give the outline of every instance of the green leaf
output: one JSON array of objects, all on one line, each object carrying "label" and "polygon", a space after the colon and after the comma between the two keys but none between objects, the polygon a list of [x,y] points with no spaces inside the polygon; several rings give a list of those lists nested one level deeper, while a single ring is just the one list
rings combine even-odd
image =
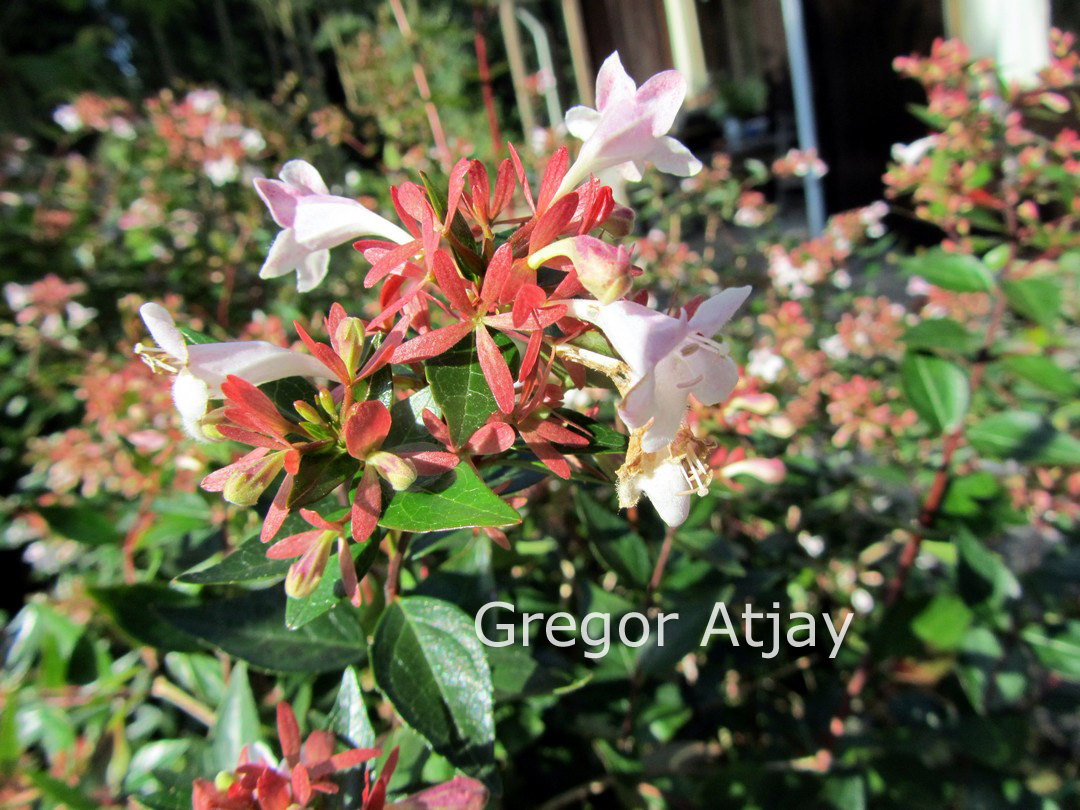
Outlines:
[{"label": "green leaf", "polygon": [[955,649],[960,645],[973,618],[971,611],[960,598],[952,594],[943,593],[934,597],[931,601],[912,621],[911,628],[915,635],[932,648],[945,651]]},{"label": "green leaf", "polygon": [[98,810],[101,806],[97,801],[93,800],[77,789],[64,782],[37,771],[30,771],[25,774],[43,796],[70,810]]},{"label": "green leaf", "polygon": [[201,648],[197,639],[160,618],[156,608],[190,606],[195,602],[192,596],[155,584],[144,583],[128,586],[89,589],[90,594],[123,632],[137,642],[160,649],[181,652],[199,652]]},{"label": "green leaf", "polygon": [[262,741],[256,702],[248,678],[247,666],[242,662],[238,662],[231,671],[227,690],[221,704],[217,710],[215,722],[208,735],[209,747],[209,767],[214,770],[232,771],[238,765],[240,756],[244,747]]},{"label": "green leaf", "polygon": [[1080,440],[1060,431],[1038,414],[1024,411],[1008,411],[983,420],[967,430],[967,438],[980,454],[990,457],[1051,465],[1080,466]]},{"label": "green leaf", "polygon": [[900,369],[902,386],[909,401],[916,411],[935,433],[950,432],[959,426],[969,405],[969,388],[966,374],[955,364],[935,356],[908,352],[902,360]]},{"label": "green leaf", "polygon": [[383,444],[384,448],[388,449],[407,444],[431,441],[432,438],[422,421],[423,410],[429,410],[438,417],[442,417],[442,411],[435,401],[430,387],[425,387],[405,399],[395,402],[390,408],[392,425]]},{"label": "green leaf", "polygon": [[100,506],[85,501],[73,506],[44,506],[37,509],[53,531],[72,540],[89,545],[117,545],[122,539],[122,534],[116,527],[115,520],[110,519]]},{"label": "green leaf", "polygon": [[962,530],[956,538],[959,554],[959,563],[957,569],[957,589],[967,604],[974,605],[987,601],[996,605],[1008,598],[1016,598],[1020,592],[1020,586],[1015,576],[1004,563],[1000,556],[989,550],[970,531]]},{"label": "green leaf", "polygon": [[325,497],[359,469],[359,462],[346,454],[334,451],[302,456],[299,469],[294,479],[293,487],[287,499],[287,507],[292,510],[307,506]]},{"label": "green leaf", "polygon": [[560,446],[561,451],[568,455],[614,453],[625,453],[629,437],[625,434],[621,433],[604,423],[567,409],[555,409],[557,414],[585,430],[590,435],[590,443],[585,447]]},{"label": "green leaf", "polygon": [[363,660],[366,654],[365,634],[356,611],[333,611],[291,632],[285,625],[285,596],[282,589],[273,587],[262,591],[252,591],[238,597],[207,602],[189,607],[159,608],[157,612],[173,626],[261,669],[280,672],[320,672],[336,670]]},{"label": "green leaf", "polygon": [[185,326],[177,326],[178,330],[181,334],[187,344],[198,345],[212,344],[220,342],[202,333]]},{"label": "green leaf", "polygon": [[1001,487],[993,475],[986,472],[973,472],[956,478],[949,483],[941,508],[944,514],[959,517],[974,517],[986,508],[985,501],[994,497],[1000,493]]},{"label": "green leaf", "polygon": [[504,647],[487,647],[486,652],[491,669],[495,700],[501,702],[539,695],[564,694],[584,686],[591,678],[586,674],[585,678],[576,679],[571,671],[546,666],[532,656],[528,648],[515,644]]},{"label": "green leaf", "polygon": [[374,746],[376,739],[375,732],[371,724],[356,669],[350,666],[343,673],[337,697],[329,718],[329,725],[337,734],[342,736],[353,746],[359,748],[369,748]]},{"label": "green leaf", "polygon": [[575,497],[579,511],[586,528],[589,548],[600,562],[624,579],[643,588],[649,581],[652,567],[648,551],[643,539],[631,529],[627,522],[581,490],[576,490]]},{"label": "green leaf", "polygon": [[1061,676],[1075,682],[1080,682],[1080,621],[1069,621],[1063,631],[1051,633],[1045,628],[1036,626],[1025,628],[1021,634],[1024,641],[1031,646],[1042,664]]},{"label": "green leaf", "polygon": [[1058,281],[1047,277],[1035,277],[1014,281],[1003,282],[1002,289],[1011,308],[1021,315],[1047,328],[1052,327],[1059,316],[1062,302],[1062,291]]},{"label": "green leaf", "polygon": [[946,318],[924,320],[908,328],[902,339],[910,350],[947,351],[962,353],[971,352],[978,348],[981,342],[979,337],[954,320]]},{"label": "green leaf", "polygon": [[[285,612],[286,626],[291,630],[298,629],[325,614],[339,605],[351,605],[344,597],[344,589],[341,584],[341,569],[336,554],[329,559],[323,577],[310,595],[302,599],[288,598]],[[349,552],[357,569],[357,580],[363,579],[377,557],[379,545],[378,536],[374,535],[362,546],[353,543],[349,543]]]},{"label": "green leaf", "polygon": [[409,490],[393,494],[378,523],[382,528],[426,532],[472,527],[498,527],[518,524],[521,519],[517,512],[490,489],[468,464],[461,464],[446,475],[433,479],[422,479]]},{"label": "green leaf", "polygon": [[[445,418],[453,443],[459,447],[463,446],[472,435],[497,409],[495,399],[483,374],[478,357],[475,336],[470,334],[449,351],[427,361],[425,371],[434,400],[438,403]],[[516,350],[511,340],[497,332],[493,338],[513,369],[509,355]]]},{"label": "green leaf", "polygon": [[404,721],[426,738],[437,752],[470,774],[491,778],[493,768],[494,744],[493,687],[484,648],[476,635],[472,620],[458,607],[450,603],[427,597],[414,596],[401,599],[386,608],[376,629],[372,650],[372,659],[376,681]]},{"label": "green leaf", "polygon": [[271,381],[260,385],[259,389],[271,399],[279,411],[287,418],[295,422],[303,421],[293,407],[293,403],[299,399],[312,404],[317,394],[317,388],[304,378],[294,376]]},{"label": "green leaf", "polygon": [[[179,575],[175,580],[180,583],[208,585],[216,585],[261,582],[282,578],[286,575],[290,564],[290,560],[271,560],[266,557],[267,545],[262,543],[257,536],[240,546],[220,562],[212,566],[190,570]],[[280,532],[280,536],[289,536]]]},{"label": "green leaf", "polygon": [[948,253],[938,247],[926,251],[918,256],[912,257],[903,262],[902,267],[903,271],[910,275],[918,276],[939,287],[956,292],[991,292],[995,286],[992,275],[981,261],[974,256]]},{"label": "green leaf", "polygon": [[1072,376],[1051,360],[1045,357],[1032,355],[1006,357],[1002,362],[1003,367],[1019,377],[1051,393],[1065,397],[1075,396],[1080,390],[1080,386]]}]

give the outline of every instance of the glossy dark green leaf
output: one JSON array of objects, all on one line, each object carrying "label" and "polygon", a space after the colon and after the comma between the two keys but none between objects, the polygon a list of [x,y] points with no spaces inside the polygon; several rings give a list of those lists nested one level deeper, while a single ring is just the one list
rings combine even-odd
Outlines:
[{"label": "glossy dark green leaf", "polygon": [[[352,609],[351,604],[345,597],[344,588],[341,584],[341,571],[337,556],[335,553],[329,560],[323,577],[310,595],[302,599],[288,599],[286,607],[286,627],[294,630],[300,628],[339,606],[345,609]],[[378,555],[379,544],[377,535],[373,535],[363,546],[349,543],[349,549],[359,580],[368,572]]]},{"label": "glossy dark green leaf", "polygon": [[952,650],[960,645],[973,618],[970,610],[960,597],[947,593],[940,593],[932,599],[929,604],[912,620],[911,628],[915,635],[932,648],[938,650]]},{"label": "glossy dark green leaf", "polygon": [[178,330],[183,337],[186,343],[194,345],[211,344],[220,342],[202,333],[185,326],[177,326]]},{"label": "glossy dark green leaf", "polygon": [[209,766],[215,771],[230,771],[236,767],[244,747],[262,741],[257,706],[249,681],[246,665],[241,660],[230,671],[228,686],[221,705],[217,708],[215,721],[208,734],[209,750]]},{"label": "glossy dark green leaf", "polygon": [[116,522],[105,513],[100,506],[84,501],[72,506],[62,506],[56,505],[39,507],[37,511],[46,521],[51,529],[60,535],[87,545],[116,545],[122,540],[122,535],[116,527]]},{"label": "glossy dark green leaf", "polygon": [[359,462],[346,454],[336,451],[302,456],[299,469],[294,479],[293,487],[287,501],[288,508],[292,510],[307,506],[325,497],[359,469]]},{"label": "glossy dark green leaf", "polygon": [[356,669],[350,666],[345,669],[334,705],[329,718],[329,724],[333,731],[347,740],[353,746],[359,748],[369,748],[375,745],[376,735],[371,723]]},{"label": "glossy dark green leaf", "polygon": [[634,585],[644,587],[649,580],[652,567],[647,547],[641,537],[630,529],[629,524],[619,515],[613,513],[584,492],[579,490],[574,494],[586,531],[589,548],[600,562]]},{"label": "glossy dark green leaf", "polygon": [[923,320],[908,328],[902,339],[910,350],[940,351],[966,353],[973,351],[979,347],[981,340],[979,336],[970,331],[958,322],[948,318]]},{"label": "glossy dark green leaf", "polygon": [[490,489],[467,464],[462,464],[446,475],[433,479],[421,479],[410,490],[393,494],[378,523],[383,528],[422,532],[474,527],[496,527],[516,525],[521,519],[517,512]]},{"label": "glossy dark green leaf", "polygon": [[[472,333],[450,350],[428,361],[425,366],[425,372],[434,399],[439,405],[446,421],[452,441],[459,447],[463,446],[472,435],[497,409],[495,399],[483,374],[478,357],[475,338]],[[493,336],[497,345],[507,359],[512,370],[514,366],[513,356],[516,352],[512,341],[497,332]]]},{"label": "glossy dark green leaf", "polygon": [[392,425],[383,444],[384,449],[391,449],[397,446],[419,442],[430,442],[432,438],[422,421],[423,410],[429,410],[438,417],[443,414],[433,397],[430,387],[425,387],[405,399],[395,402],[390,408]]},{"label": "glossy dark green leaf", "polygon": [[902,361],[900,370],[902,387],[909,401],[919,415],[935,433],[950,432],[959,426],[967,410],[970,396],[967,375],[957,365],[938,357],[908,351]]},{"label": "glossy dark green leaf", "polygon": [[957,589],[962,598],[970,605],[976,605],[988,601],[996,606],[1008,598],[1016,598],[1020,593],[1020,585],[1000,556],[989,549],[969,531],[963,530],[957,535],[956,542],[959,553],[957,571]]},{"label": "glossy dark green leaf", "polygon": [[[588,676],[576,679],[570,670],[545,665],[535,658],[528,648],[521,646],[521,639],[515,636],[515,644],[504,647],[485,647],[491,671],[495,699],[500,702],[544,694],[563,694],[584,686],[588,681]],[[520,624],[515,632],[520,631]]]},{"label": "glossy dark green leaf", "polygon": [[949,253],[939,248],[933,248],[903,262],[902,268],[905,273],[920,277],[940,288],[957,292],[990,292],[995,287],[992,275],[979,259],[973,256]]},{"label": "glossy dark green leaf", "polygon": [[155,612],[157,608],[189,606],[195,604],[195,598],[160,585],[146,583],[106,588],[90,588],[90,595],[115,623],[121,631],[139,643],[160,649],[181,652],[196,652],[202,649],[196,638],[165,621]]},{"label": "glossy dark green leaf", "polygon": [[[271,560],[266,557],[267,544],[263,544],[258,537],[254,537],[243,544],[217,564],[185,572],[176,578],[177,582],[193,584],[210,585],[232,584],[254,582],[263,582],[284,577],[290,564],[290,560]],[[289,535],[279,532],[281,538]]]},{"label": "glossy dark green leaf", "polygon": [[1007,281],[1002,284],[1002,289],[1011,308],[1021,315],[1045,327],[1052,327],[1059,316],[1062,302],[1062,290],[1058,280],[1046,277],[1035,277],[1012,281]]},{"label": "glossy dark green leaf", "polygon": [[1008,357],[1002,360],[1002,366],[1017,376],[1048,392],[1064,397],[1075,396],[1080,390],[1080,385],[1075,378],[1051,360],[1041,356],[1028,355]]},{"label": "glossy dark green leaf", "polygon": [[966,436],[979,453],[990,457],[1052,465],[1080,466],[1080,440],[1060,431],[1038,414],[1025,411],[1009,411],[987,418],[967,429]]},{"label": "glossy dark green leaf", "polygon": [[1042,664],[1061,676],[1075,682],[1080,682],[1080,621],[1069,621],[1064,628],[1052,630],[1036,626],[1026,628],[1021,634],[1024,641],[1031,647]]},{"label": "glossy dark green leaf", "polygon": [[556,409],[557,414],[583,429],[590,437],[589,445],[582,447],[564,446],[560,444],[560,449],[568,455],[589,454],[616,453],[625,453],[628,443],[628,436],[617,431],[607,424],[567,409]]},{"label": "glossy dark green leaf", "polygon": [[28,771],[25,775],[41,794],[61,806],[65,807],[69,810],[99,810],[100,804],[77,789],[58,779],[37,771]]},{"label": "glossy dark green leaf", "polygon": [[237,597],[210,601],[187,607],[161,608],[157,611],[165,620],[181,630],[260,669],[282,672],[319,672],[336,670],[363,660],[366,655],[365,634],[355,611],[332,611],[296,630],[289,630],[285,624],[286,597],[282,588],[274,586],[266,590],[249,592]]},{"label": "glossy dark green leaf", "polygon": [[272,400],[279,411],[287,418],[295,422],[303,421],[292,404],[296,401],[300,400],[313,404],[317,393],[316,387],[303,377],[288,377],[265,383],[259,386],[260,390]]},{"label": "glossy dark green leaf", "polygon": [[376,681],[403,720],[427,739],[436,751],[467,772],[481,777],[490,776],[494,753],[493,686],[484,648],[476,635],[472,619],[454,604],[435,599],[417,596],[403,598],[387,607],[376,628],[372,651],[372,659]]}]

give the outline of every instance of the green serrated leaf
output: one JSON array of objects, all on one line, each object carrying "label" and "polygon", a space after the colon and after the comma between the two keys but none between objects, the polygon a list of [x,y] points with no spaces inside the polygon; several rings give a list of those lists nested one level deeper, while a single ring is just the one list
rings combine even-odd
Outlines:
[{"label": "green serrated leaf", "polygon": [[1025,411],[1009,411],[987,418],[967,429],[966,436],[979,453],[990,457],[1052,465],[1080,466],[1080,440],[1056,429],[1053,425],[1038,414]]},{"label": "green serrated leaf", "polygon": [[935,433],[950,432],[959,426],[968,408],[970,393],[966,374],[955,364],[934,356],[908,352],[902,360],[900,370],[902,387],[911,405]]},{"label": "green serrated leaf", "polygon": [[1014,311],[1047,328],[1052,327],[1059,317],[1062,301],[1062,290],[1058,280],[1045,277],[1034,277],[1013,281],[1007,281],[1002,284],[1002,289],[1010,306]]},{"label": "green serrated leaf", "polygon": [[489,488],[470,466],[462,464],[446,475],[433,479],[423,479],[406,492],[393,493],[378,523],[382,528],[425,532],[474,527],[498,527],[514,525],[520,522],[520,515]]},{"label": "green serrated leaf", "polygon": [[227,689],[221,704],[217,709],[215,722],[209,732],[209,767],[216,771],[232,771],[237,765],[244,747],[256,743],[262,742],[257,707],[249,681],[246,665],[241,660],[231,671]]},{"label": "green serrated leaf", "polygon": [[1013,374],[1048,392],[1062,396],[1075,396],[1080,389],[1080,384],[1067,372],[1047,357],[1027,355],[1008,357],[1002,360],[1002,365]]},{"label": "green serrated leaf", "polygon": [[356,748],[369,748],[374,746],[376,739],[375,732],[371,724],[356,669],[350,666],[343,673],[337,697],[329,718],[329,725],[337,734],[342,736]]},{"label": "green serrated leaf", "polygon": [[427,739],[434,750],[468,773],[481,778],[492,778],[494,746],[493,687],[484,648],[476,635],[472,620],[456,605],[427,597],[415,596],[401,599],[387,606],[376,629],[372,650],[372,659],[376,681],[403,720]]},{"label": "green serrated leaf", "polygon": [[923,278],[930,283],[942,288],[956,292],[991,292],[994,288],[994,280],[992,275],[979,259],[973,256],[949,253],[939,248],[935,248],[903,261],[902,268],[905,273]]},{"label": "green serrated leaf", "polygon": [[[470,335],[448,351],[426,362],[425,372],[434,399],[439,405],[446,420],[452,442],[459,447],[463,446],[476,430],[482,426],[497,409],[496,401],[484,376],[479,362],[475,336]],[[495,337],[496,344],[505,354],[513,348],[512,341],[497,333]]]},{"label": "green serrated leaf", "polygon": [[281,672],[316,672],[331,671],[363,660],[366,654],[365,634],[356,611],[332,611],[296,630],[290,631],[285,624],[286,597],[282,589],[273,587],[262,591],[252,591],[237,597],[205,602],[190,607],[160,608],[156,611],[163,619],[179,629],[260,669]]}]

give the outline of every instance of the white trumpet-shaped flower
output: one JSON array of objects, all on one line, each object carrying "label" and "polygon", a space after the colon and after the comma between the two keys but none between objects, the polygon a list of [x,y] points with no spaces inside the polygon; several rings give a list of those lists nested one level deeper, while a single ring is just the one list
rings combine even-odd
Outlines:
[{"label": "white trumpet-shaped flower", "polygon": [[298,291],[307,292],[316,287],[326,275],[329,262],[329,249],[366,235],[380,237],[403,245],[414,240],[408,232],[352,199],[331,195],[319,172],[310,164],[301,160],[293,160],[286,163],[279,174],[280,180],[258,178],[254,181],[256,190],[269,209],[274,220],[282,229],[275,239],[260,272],[260,278],[275,278],[296,269]]},{"label": "white trumpet-shaped flower", "polygon": [[222,398],[221,385],[230,374],[256,385],[291,376],[330,378],[332,373],[314,357],[262,341],[252,341],[188,344],[166,308],[154,303],[146,303],[140,309],[140,314],[158,348],[136,345],[136,352],[154,371],[175,374],[172,391],[175,405],[189,434],[200,440],[207,439],[200,422],[206,414],[210,398]]},{"label": "white trumpet-shaped flower", "polygon": [[618,410],[622,419],[633,430],[642,429],[641,446],[645,453],[657,453],[673,441],[686,413],[688,397],[692,393],[702,405],[718,405],[730,395],[738,380],[738,370],[725,347],[711,339],[747,298],[752,288],[746,286],[723,291],[702,303],[690,318],[684,310],[674,317],[630,301],[620,300],[605,306],[580,298],[567,302],[569,316],[596,324],[632,372]]},{"label": "white trumpet-shaped flower", "polygon": [[619,504],[622,509],[635,506],[643,494],[648,498],[663,521],[673,527],[681,525],[689,515],[692,495],[705,496],[713,476],[711,469],[702,461],[700,455],[706,448],[705,444],[694,437],[689,428],[684,423],[678,429],[672,442],[657,452],[641,452],[642,429],[631,434],[626,460],[617,472]]}]

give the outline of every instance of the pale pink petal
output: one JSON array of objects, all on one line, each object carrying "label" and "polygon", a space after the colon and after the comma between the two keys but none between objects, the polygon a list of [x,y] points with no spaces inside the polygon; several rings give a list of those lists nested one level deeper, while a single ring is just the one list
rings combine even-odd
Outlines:
[{"label": "pale pink petal", "polygon": [[282,228],[288,228],[292,227],[295,214],[296,202],[300,195],[298,191],[289,185],[280,181],[266,178],[255,178],[254,183],[255,189],[269,210],[274,221]]},{"label": "pale pink petal", "polygon": [[141,306],[139,312],[147,328],[157,345],[182,365],[187,361],[187,350],[184,338],[175,325],[173,318],[165,308],[155,303],[146,303]]},{"label": "pale pink petal", "polygon": [[686,81],[678,71],[668,70],[652,76],[636,91],[635,102],[647,115],[651,121],[652,133],[655,137],[663,136],[669,131],[682,104],[686,93]]},{"label": "pale pink petal", "polygon": [[599,112],[591,108],[579,105],[571,108],[566,112],[564,120],[568,132],[574,137],[584,141],[592,135],[599,123],[601,117]]},{"label": "pale pink petal", "polygon": [[597,109],[602,112],[610,105],[619,103],[633,98],[636,91],[636,84],[626,72],[617,51],[607,57],[597,74],[595,93]]},{"label": "pale pink petal", "polygon": [[660,171],[678,176],[687,177],[695,175],[701,170],[702,164],[681,142],[669,136],[664,136],[656,140],[646,158]]},{"label": "pale pink petal", "polygon": [[209,396],[221,397],[221,385],[229,375],[234,375],[256,386],[270,381],[292,376],[303,376],[329,378],[332,374],[316,358],[293,350],[285,349],[263,341],[242,341],[234,342],[203,344],[189,346],[188,372],[209,387]]},{"label": "pale pink petal", "polygon": [[692,328],[700,332],[706,337],[711,337],[719,331],[729,320],[750,295],[752,288],[747,285],[736,288],[729,288],[703,302],[698,308],[689,323]]},{"label": "pale pink petal", "polygon": [[654,471],[640,481],[640,487],[652,504],[663,521],[669,526],[679,526],[685,521],[689,513],[691,498],[687,491],[688,486],[679,464],[673,462],[659,464]]},{"label": "pale pink petal", "polygon": [[376,236],[401,244],[412,242],[413,238],[407,231],[380,216],[354,200],[328,195],[312,195],[301,198],[297,203],[294,227],[297,241],[310,250],[322,250],[346,243],[365,235]]},{"label": "pale pink petal", "polygon": [[298,243],[293,230],[291,228],[280,231],[277,235],[264,262],[259,274],[260,278],[267,279],[285,275],[297,268],[307,259],[311,251]]},{"label": "pale pink petal", "polygon": [[305,194],[329,194],[328,189],[320,174],[314,166],[303,160],[296,159],[286,162],[279,173],[281,180]]},{"label": "pale pink petal", "polygon": [[302,260],[296,268],[297,276],[297,290],[301,293],[306,293],[318,286],[328,273],[330,255],[329,250],[319,250],[308,253]]}]

